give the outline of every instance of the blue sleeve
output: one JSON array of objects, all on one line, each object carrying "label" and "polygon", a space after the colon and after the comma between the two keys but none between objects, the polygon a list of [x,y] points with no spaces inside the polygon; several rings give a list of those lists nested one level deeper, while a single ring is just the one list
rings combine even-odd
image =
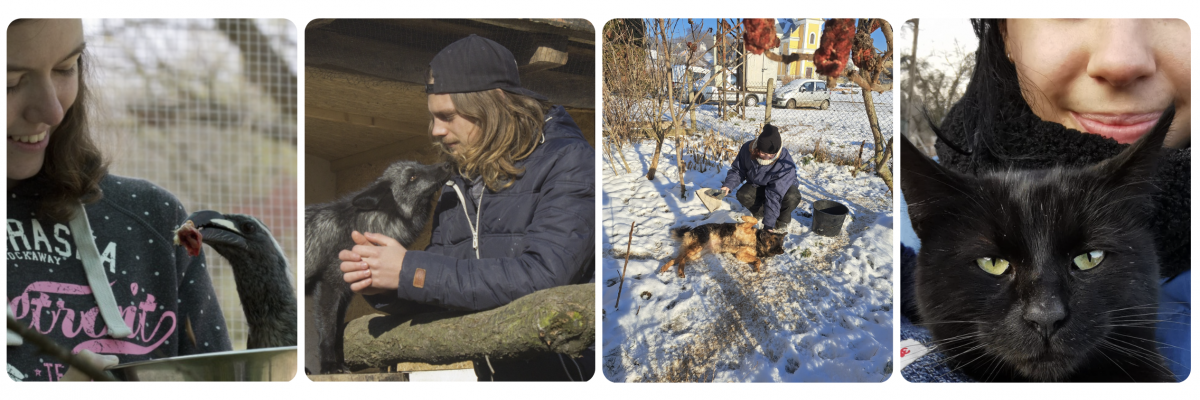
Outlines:
[{"label": "blue sleeve", "polygon": [[1159,350],[1167,361],[1167,365],[1181,383],[1189,376],[1191,362],[1190,333],[1190,269],[1172,278],[1162,280],[1162,287],[1160,293],[1159,320],[1156,324],[1156,339],[1160,342]]},{"label": "blue sleeve", "polygon": [[722,186],[728,188],[732,191],[736,191],[744,180],[744,176],[739,167],[740,162],[744,159],[749,157],[748,150],[748,145],[743,145],[732,163]]},{"label": "blue sleeve", "polygon": [[771,185],[766,192],[764,207],[764,220],[762,221],[765,228],[769,229],[773,228],[779,216],[782,199],[793,183],[797,181],[796,174],[796,168],[792,165],[780,171],[776,178],[771,183]]},{"label": "blue sleeve", "polygon": [[[542,187],[543,195],[534,212],[534,216],[520,244],[525,250],[514,258],[459,259],[426,251],[411,251],[405,254],[397,292],[398,298],[429,304],[472,310],[483,310],[498,307],[535,291],[571,283],[594,256],[595,196],[594,149],[582,142],[579,147],[563,151]],[[423,287],[415,287],[414,282],[418,269],[424,270]]]}]

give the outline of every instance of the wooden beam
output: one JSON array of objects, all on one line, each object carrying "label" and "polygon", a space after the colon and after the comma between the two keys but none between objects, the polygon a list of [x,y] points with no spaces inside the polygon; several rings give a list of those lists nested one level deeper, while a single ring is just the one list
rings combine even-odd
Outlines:
[{"label": "wooden beam", "polygon": [[318,29],[330,24],[337,19],[315,19],[311,21],[305,28],[306,31],[310,29]]},{"label": "wooden beam", "polygon": [[428,64],[436,52],[414,47],[404,46],[398,43],[382,41],[343,34],[323,29],[307,30],[305,36],[306,46],[305,65],[323,67],[330,69],[353,71],[357,73],[390,80],[414,83],[423,85]]},{"label": "wooden beam", "polygon": [[[306,97],[311,96],[312,86],[307,83],[313,74],[309,70],[318,70],[330,73],[337,72],[366,81],[392,81],[410,84],[423,95],[425,74],[436,51],[420,48],[415,43],[409,46],[343,34],[326,29],[306,30]],[[552,38],[548,36],[537,45],[510,49],[519,60],[529,66],[521,68],[521,81],[523,86],[546,96],[554,103],[577,108],[595,108],[595,75],[593,69],[588,69],[581,74],[562,72],[560,67],[569,64],[566,69],[575,71],[574,64],[594,65],[594,57],[577,56],[569,51],[583,47],[564,44],[562,37]],[[377,97],[366,94],[347,100],[358,101],[372,101]],[[343,80],[357,84],[353,77]],[[363,114],[386,116],[375,112]],[[329,106],[324,108],[336,109],[340,107]],[[336,23],[326,27],[336,27]]]},{"label": "wooden beam", "polygon": [[434,152],[434,150],[431,146],[431,139],[426,135],[418,137],[413,137],[370,149],[365,151],[347,156],[330,162],[330,168],[334,173],[366,163],[387,159],[395,158],[398,154],[413,153],[424,155]]},{"label": "wooden beam", "polygon": [[[314,110],[329,110],[396,121],[406,124],[413,129],[424,131],[430,118],[428,113],[426,96],[423,85],[387,80],[355,73],[310,66],[305,66],[305,109],[310,117]],[[321,113],[323,120],[332,117]]]},{"label": "wooden beam", "polygon": [[330,121],[347,123],[355,125],[398,131],[403,131],[405,126],[403,122],[386,118],[352,113],[310,106],[305,109],[307,117],[311,117]]},{"label": "wooden beam", "polygon": [[591,22],[585,19],[477,19],[476,21],[513,30],[554,34],[568,37],[571,41],[593,45],[595,44],[595,30]]},{"label": "wooden beam", "polygon": [[517,59],[521,73],[526,73],[545,70],[559,67],[567,64],[568,58],[568,43],[566,37],[562,36],[546,35],[538,35],[529,53],[523,54]]}]

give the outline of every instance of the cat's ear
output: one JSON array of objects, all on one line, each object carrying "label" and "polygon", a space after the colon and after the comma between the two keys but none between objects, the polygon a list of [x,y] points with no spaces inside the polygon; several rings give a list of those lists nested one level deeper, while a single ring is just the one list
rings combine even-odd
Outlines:
[{"label": "cat's ear", "polygon": [[1107,177],[1109,186],[1115,189],[1130,190],[1136,193],[1149,193],[1157,190],[1150,178],[1155,174],[1159,161],[1162,157],[1162,149],[1164,140],[1167,135],[1175,114],[1175,106],[1166,109],[1154,127],[1145,135],[1119,154],[1096,165],[1095,170],[1103,176]]},{"label": "cat's ear", "polygon": [[908,206],[914,229],[921,236],[920,227],[926,216],[942,214],[949,203],[967,193],[968,177],[941,166],[921,153],[907,138],[902,136],[901,144],[901,189]]}]

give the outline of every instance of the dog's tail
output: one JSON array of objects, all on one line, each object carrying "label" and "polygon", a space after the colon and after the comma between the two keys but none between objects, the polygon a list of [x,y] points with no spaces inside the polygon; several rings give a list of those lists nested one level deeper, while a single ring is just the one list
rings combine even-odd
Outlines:
[{"label": "dog's tail", "polygon": [[682,241],[686,235],[693,231],[693,227],[684,226],[677,228],[671,230],[671,238],[676,241]]}]

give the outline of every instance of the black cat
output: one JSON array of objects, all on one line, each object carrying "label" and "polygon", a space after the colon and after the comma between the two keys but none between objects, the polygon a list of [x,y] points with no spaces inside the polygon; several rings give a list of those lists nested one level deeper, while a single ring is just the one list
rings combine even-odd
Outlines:
[{"label": "black cat", "polygon": [[1156,347],[1153,322],[1157,319],[1159,266],[1152,235],[1145,223],[1151,211],[1149,197],[1156,189],[1153,179],[1165,135],[1174,115],[1174,107],[1167,110],[1150,132],[1120,154],[1095,165],[1079,168],[1060,167],[1042,170],[1003,170],[972,177],[949,170],[927,158],[905,139],[901,142],[902,190],[907,200],[913,228],[922,242],[914,273],[915,299],[922,326],[927,326],[935,339],[934,345],[950,359],[950,366],[982,381],[1176,381]]}]

